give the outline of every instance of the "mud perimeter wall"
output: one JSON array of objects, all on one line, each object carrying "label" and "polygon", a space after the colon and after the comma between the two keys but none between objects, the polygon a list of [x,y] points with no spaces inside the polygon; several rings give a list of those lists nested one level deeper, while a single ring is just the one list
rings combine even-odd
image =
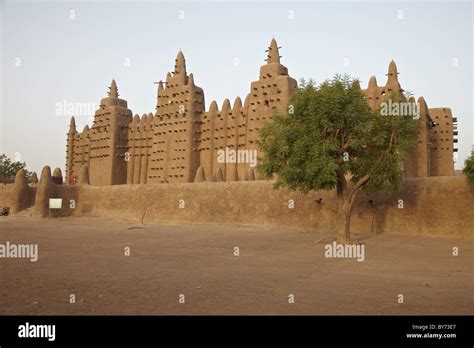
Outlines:
[{"label": "mud perimeter wall", "polygon": [[[79,185],[73,186],[52,184],[49,180],[44,186],[40,183],[39,188],[29,188],[37,195],[29,209],[35,217],[81,216],[169,223],[211,223],[307,229],[335,235],[338,220],[335,191],[314,192],[307,195],[282,189],[274,190],[270,181],[222,182],[102,186]],[[359,193],[353,209],[351,224],[352,232],[360,235],[377,234],[401,234],[439,237],[474,238],[474,186],[468,184],[464,176],[451,177],[433,177],[404,179],[400,193],[389,195]],[[12,206],[15,199],[11,185],[0,188],[0,203],[2,207]],[[47,204],[49,198],[63,198],[62,210],[49,214]]]},{"label": "mud perimeter wall", "polygon": [[[275,190],[269,181],[141,185],[126,185],[99,187],[95,186],[79,186],[77,194],[77,205],[70,215],[171,223],[210,223],[267,226],[311,229],[335,234],[338,219],[335,192],[327,191],[304,194],[283,189]],[[361,234],[401,234],[446,237],[474,238],[474,187],[466,182],[465,176],[458,177],[440,177],[412,178],[404,180],[401,192],[391,195],[384,195],[360,193],[357,197],[353,211],[351,225],[353,232]]]},{"label": "mud perimeter wall", "polygon": [[12,195],[14,186],[12,185],[14,184],[0,184],[0,209],[3,207],[9,207],[13,198]]}]

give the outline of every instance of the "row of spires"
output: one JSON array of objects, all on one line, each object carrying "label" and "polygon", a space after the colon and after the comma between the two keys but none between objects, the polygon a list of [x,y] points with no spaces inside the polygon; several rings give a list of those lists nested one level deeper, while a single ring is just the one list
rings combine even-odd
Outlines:
[{"label": "row of spires", "polygon": [[[267,50],[268,51],[267,60],[266,58],[267,64],[275,63],[280,64],[280,60],[281,56],[279,54],[279,47],[278,47],[275,39],[272,39],[270,46]],[[180,50],[177,56],[175,66],[174,75],[187,75],[186,70],[185,59],[183,54],[181,50]],[[398,81],[398,72],[396,64],[392,59],[389,64],[388,73],[385,75],[388,76],[387,83],[390,81]],[[117,98],[119,97],[117,85],[115,79],[113,79],[109,88],[108,96],[111,98]],[[368,87],[378,87],[376,76],[372,75],[369,80]],[[194,85],[194,78],[192,73],[188,75],[188,80],[187,84]],[[158,83],[158,89],[163,91],[164,87],[162,79]],[[168,71],[166,78],[166,84],[169,80],[172,76]]]},{"label": "row of spires", "polygon": [[[266,51],[268,52],[266,61],[268,65],[274,63],[280,64],[280,60],[279,49],[280,48],[277,44],[275,39],[273,38],[270,45]],[[186,69],[185,59],[184,55],[180,49],[175,60],[174,75],[183,75],[187,76]],[[385,75],[388,76],[387,81],[398,81],[398,72],[396,64],[392,59],[389,64],[388,73]],[[117,85],[115,79],[113,79],[109,88],[108,96],[111,98],[117,98],[119,97]],[[378,87],[377,80],[374,74],[369,80],[368,87]],[[187,84],[194,85],[194,78],[192,73],[189,74]],[[161,79],[158,83],[158,90],[164,90],[164,84]],[[166,78],[166,84],[172,76],[170,72],[168,72]]]},{"label": "row of spires", "polygon": [[[164,90],[165,88],[164,84],[165,85],[169,84],[170,79],[173,77],[169,71],[166,76],[166,82],[163,82],[161,79],[158,83],[158,91]],[[194,86],[194,78],[192,73],[188,74],[190,75],[183,75],[183,79],[186,85]]]},{"label": "row of spires", "polygon": [[[393,81],[398,83],[398,72],[396,64],[392,59],[389,64],[387,76],[387,84],[388,84]],[[378,87],[377,82],[375,75],[372,75],[369,80],[368,87],[369,89],[372,88]]]},{"label": "row of spires", "polygon": [[[132,122],[132,126],[144,125],[149,124],[153,121],[154,117],[153,113],[147,113],[149,114],[144,114],[140,117],[137,113],[133,118]],[[225,112],[225,111],[241,109],[243,105],[240,97],[236,97],[232,107],[230,101],[227,97],[224,101],[222,105],[221,111]],[[209,108],[208,113],[218,113],[219,111],[218,105],[216,101],[212,101]]]},{"label": "row of spires", "polygon": [[[232,107],[231,106],[230,100],[227,98],[224,100],[221,109],[221,111],[225,111],[237,109],[241,109],[243,105],[242,102],[241,97],[237,96],[234,101],[234,103]],[[218,105],[216,101],[214,100],[213,100],[210,105],[208,112],[213,113],[218,113],[219,111]],[[248,95],[247,97],[244,104],[244,105],[248,104]]]},{"label": "row of spires", "polygon": [[[227,97],[223,102],[221,111],[225,111],[237,109],[241,109],[243,105],[241,99],[239,96],[237,96],[232,107],[230,101]],[[147,114],[143,114],[141,118],[137,113],[134,117],[133,116],[132,125],[145,124],[153,122],[154,115],[151,113]],[[213,113],[219,113],[219,108],[217,103],[215,100],[211,102],[208,112]],[[76,133],[76,125],[74,116],[72,116],[70,122],[69,129],[69,133]],[[82,134],[87,133],[90,129],[88,125],[85,125]],[[247,105],[248,96],[247,96],[245,103]]]},{"label": "row of spires", "polygon": [[[76,133],[76,125],[74,116],[72,116],[70,122],[69,128],[69,132],[67,133]],[[90,130],[88,125],[85,125],[83,129],[82,134],[89,132],[89,130]]]},{"label": "row of spires", "polygon": [[[166,84],[175,75],[180,75],[187,78],[187,84],[194,85],[194,78],[192,73],[187,76],[185,58],[183,53],[180,49],[174,62],[175,63],[173,75],[168,71],[166,78]],[[282,48],[278,46],[275,38],[273,38],[267,50],[267,64],[280,64],[280,60],[279,49]],[[390,60],[387,76],[387,84],[394,82],[398,83],[398,72],[396,64],[394,60]],[[223,111],[235,108],[242,108],[242,102],[240,97],[236,97],[233,108],[231,108],[229,99],[225,99],[222,106]],[[115,79],[113,79],[109,88],[108,95],[109,98],[119,98],[118,88]],[[368,89],[377,88],[378,86],[376,77],[372,75],[368,84]],[[210,104],[209,112],[217,112],[219,111],[216,100]],[[76,126],[74,117],[71,117],[69,132],[76,132]],[[160,91],[165,89],[164,83],[160,80],[158,83],[158,90]],[[133,122],[135,123],[143,121],[144,117],[140,120],[139,116],[135,115]],[[154,116],[150,113],[146,118],[147,122],[151,121],[150,115]],[[89,131],[89,127],[86,125],[83,131]],[[245,103],[246,105],[248,96],[247,97]]]},{"label": "row of spires", "polygon": [[[183,53],[180,49],[175,60],[175,63],[173,75],[168,71],[166,78],[166,83],[175,75],[183,75],[187,77],[186,84],[194,85],[194,77],[191,72],[188,77],[186,70],[185,58]],[[280,64],[280,60],[279,49],[282,48],[278,46],[275,38],[272,38],[270,45],[266,51],[267,52],[267,64],[274,64],[272,63]],[[119,98],[118,88],[115,79],[113,79],[109,88],[108,95],[109,98]],[[161,79],[158,83],[158,90],[162,90],[166,87]],[[75,122],[71,119],[71,123]],[[75,123],[74,126],[75,129]]]}]

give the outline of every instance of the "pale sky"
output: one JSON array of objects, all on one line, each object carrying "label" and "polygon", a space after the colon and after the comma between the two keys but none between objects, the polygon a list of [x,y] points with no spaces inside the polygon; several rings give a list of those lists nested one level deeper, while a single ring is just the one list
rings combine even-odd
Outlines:
[{"label": "pale sky", "polygon": [[429,107],[450,107],[458,119],[459,139],[459,154],[456,168],[461,168],[474,143],[473,96],[473,2],[338,2],[248,1],[244,2],[202,1],[173,2],[169,1],[106,1],[75,2],[71,1],[0,1],[1,67],[0,153],[26,161],[28,169],[40,172],[44,165],[65,169],[66,138],[71,110],[61,110],[65,104],[84,108],[74,110],[78,131],[91,122],[93,112],[107,92],[111,79],[115,78],[122,98],[126,99],[134,114],[154,112],[156,101],[156,81],[164,80],[167,72],[172,70],[177,52],[181,49],[186,57],[187,71],[194,74],[195,83],[204,89],[207,108],[213,99],[221,106],[225,98],[245,97],[266,56],[265,50],[274,36],[278,40],[283,63],[295,79],[312,78],[319,82],[338,73],[348,73],[361,79],[364,89],[371,75],[376,75],[379,85],[385,84],[388,64],[392,58],[397,62],[401,86],[418,97],[423,95]]}]

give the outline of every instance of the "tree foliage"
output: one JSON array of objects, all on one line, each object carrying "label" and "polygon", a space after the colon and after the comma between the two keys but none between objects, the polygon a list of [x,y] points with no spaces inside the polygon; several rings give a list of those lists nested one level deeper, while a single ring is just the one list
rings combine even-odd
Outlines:
[{"label": "tree foliage", "polygon": [[317,87],[312,81],[302,84],[290,104],[294,111],[275,115],[272,122],[263,127],[260,133],[260,149],[267,155],[260,161],[259,170],[269,179],[274,174],[278,175],[277,186],[285,186],[291,189],[307,192],[313,190],[329,190],[335,188],[338,179],[336,172],[339,168],[345,173],[351,173],[353,183],[368,174],[371,176],[364,188],[370,191],[383,189],[387,191],[397,191],[400,185],[401,175],[399,164],[405,151],[415,144],[416,124],[410,116],[383,117],[372,112],[365,100],[358,81],[346,76],[337,76],[331,80],[327,80]]},{"label": "tree foliage", "polygon": [[[318,85],[311,81],[303,81],[291,101],[287,112],[274,115],[273,120],[263,127],[260,131],[259,149],[265,154],[259,161],[258,169],[267,179],[277,175],[275,186],[306,192],[317,190],[329,190],[337,188],[339,196],[351,206],[356,192],[362,188],[368,191],[382,191],[394,192],[400,189],[402,175],[400,166],[404,153],[415,144],[417,122],[410,116],[383,116],[371,110],[360,87],[359,81],[348,76],[337,76]],[[392,94],[391,98],[395,101],[406,101],[405,96]],[[352,187],[347,186],[352,182]],[[349,182],[345,180],[350,177]]]},{"label": "tree foliage", "polygon": [[463,172],[465,176],[466,176],[469,183],[474,184],[474,151],[472,151],[470,157],[467,158],[464,164]]},{"label": "tree foliage", "polygon": [[[0,155],[0,180],[13,180],[18,170],[27,168],[26,167],[26,163],[17,161],[14,162],[4,154]],[[27,171],[26,170],[27,178],[28,180],[31,176],[31,173]]]}]

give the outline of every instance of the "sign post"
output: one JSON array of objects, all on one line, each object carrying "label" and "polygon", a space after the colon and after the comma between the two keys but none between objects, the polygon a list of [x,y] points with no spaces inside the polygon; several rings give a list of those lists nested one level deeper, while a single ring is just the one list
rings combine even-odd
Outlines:
[{"label": "sign post", "polygon": [[59,209],[59,211],[62,207],[62,198],[50,198],[49,201],[49,218],[51,218],[51,209]]}]

